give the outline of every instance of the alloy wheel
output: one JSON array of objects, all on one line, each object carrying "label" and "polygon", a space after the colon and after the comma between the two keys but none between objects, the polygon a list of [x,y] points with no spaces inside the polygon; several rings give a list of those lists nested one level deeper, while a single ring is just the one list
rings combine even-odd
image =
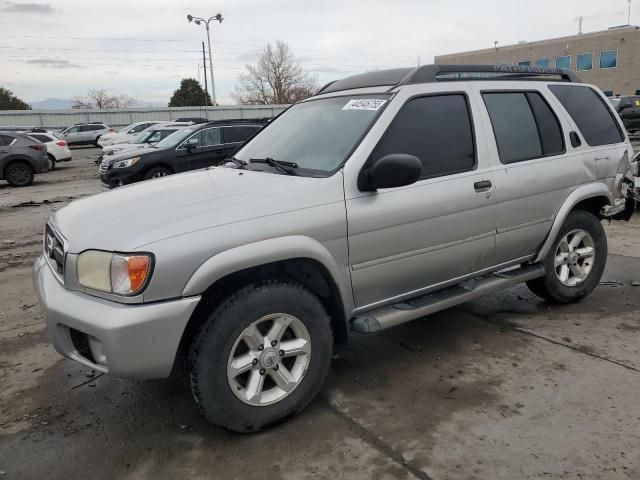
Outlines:
[{"label": "alloy wheel", "polygon": [[563,285],[571,287],[576,286],[585,281],[594,266],[596,255],[595,242],[590,234],[584,230],[578,229],[569,232],[564,236],[558,245],[555,256],[554,262],[554,266],[557,278]]}]

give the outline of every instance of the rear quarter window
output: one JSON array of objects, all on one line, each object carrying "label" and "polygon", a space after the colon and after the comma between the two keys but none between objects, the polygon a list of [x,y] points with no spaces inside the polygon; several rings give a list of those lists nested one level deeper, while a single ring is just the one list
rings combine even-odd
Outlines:
[{"label": "rear quarter window", "polygon": [[591,88],[586,86],[566,85],[550,85],[549,88],[568,112],[577,126],[588,145],[593,146],[607,145],[623,142],[624,136],[619,125],[615,119],[611,110],[600,96]]}]

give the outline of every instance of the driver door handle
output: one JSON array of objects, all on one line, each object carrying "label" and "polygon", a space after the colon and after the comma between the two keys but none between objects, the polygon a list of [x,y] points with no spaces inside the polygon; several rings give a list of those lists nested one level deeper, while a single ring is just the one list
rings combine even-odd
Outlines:
[{"label": "driver door handle", "polygon": [[492,189],[492,182],[489,180],[482,180],[484,181],[479,181],[474,183],[474,188],[476,192],[486,192]]}]

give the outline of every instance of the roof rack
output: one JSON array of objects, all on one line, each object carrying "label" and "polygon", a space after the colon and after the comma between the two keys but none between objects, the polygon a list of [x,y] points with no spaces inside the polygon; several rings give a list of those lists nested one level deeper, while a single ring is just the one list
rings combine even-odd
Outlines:
[{"label": "roof rack", "polygon": [[498,80],[547,80],[551,77],[557,77],[560,81],[576,83],[582,82],[578,76],[570,70],[535,66],[511,65],[445,65],[435,64],[412,68],[405,68],[385,70],[366,73],[331,82],[322,87],[318,93],[329,93],[344,90],[380,86],[395,86],[408,84],[427,83],[442,81]]}]

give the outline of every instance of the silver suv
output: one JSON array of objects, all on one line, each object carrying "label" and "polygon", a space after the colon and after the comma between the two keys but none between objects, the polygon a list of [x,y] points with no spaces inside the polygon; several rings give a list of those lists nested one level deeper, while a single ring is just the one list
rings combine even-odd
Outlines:
[{"label": "silver suv", "polygon": [[331,83],[314,96],[288,109],[244,145],[225,165],[145,182],[77,201],[56,212],[46,224],[44,253],[35,264],[35,281],[50,337],[60,354],[114,376],[138,379],[162,378],[184,370],[197,405],[208,420],[235,431],[255,431],[302,410],[318,392],[328,372],[335,344],[347,344],[351,332],[376,332],[523,282],[542,298],[559,303],[577,302],[594,290],[606,265],[607,241],[600,219],[629,219],[638,195],[638,166],[630,161],[633,152],[621,122],[597,87],[580,84],[573,73],[562,70],[512,66],[431,66],[366,73]]},{"label": "silver suv", "polygon": [[88,123],[86,124],[79,124],[66,128],[61,132],[65,139],[69,145],[81,145],[92,144],[97,147],[100,137],[106,134],[114,132],[115,130],[101,123]]}]

